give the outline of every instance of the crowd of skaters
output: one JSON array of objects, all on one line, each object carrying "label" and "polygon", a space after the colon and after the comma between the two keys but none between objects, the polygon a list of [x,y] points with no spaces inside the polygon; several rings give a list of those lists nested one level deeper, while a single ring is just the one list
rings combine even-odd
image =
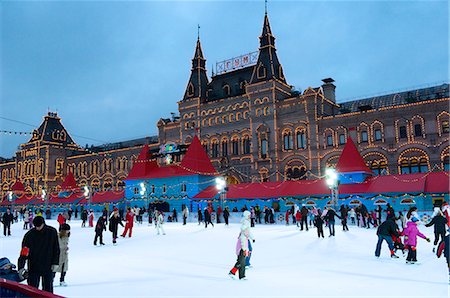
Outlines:
[{"label": "crowd of skaters", "polygon": [[[329,237],[335,237],[335,226],[336,218],[341,221],[343,232],[349,231],[348,224],[361,228],[376,228],[378,239],[374,255],[379,258],[383,241],[387,242],[392,258],[399,258],[396,253],[399,249],[404,255],[407,251],[406,264],[413,264],[417,262],[417,238],[429,239],[419,231],[420,220],[416,207],[411,207],[406,213],[396,212],[388,203],[384,209],[380,205],[370,211],[362,203],[354,208],[343,204],[337,211],[329,205],[322,210],[313,206],[304,206],[293,205],[284,213],[284,218],[278,217],[278,220],[284,220],[286,225],[292,224],[297,226],[299,231],[308,231],[315,227],[319,238],[324,238],[324,226],[329,228]],[[112,235],[113,246],[117,244],[118,236],[125,237],[132,237],[134,223],[142,224],[144,214],[148,215],[148,225],[154,224],[157,234],[165,235],[164,224],[166,217],[162,211],[151,208],[136,207],[127,207],[126,211],[115,206],[111,212],[104,208],[95,225],[93,245],[105,245],[103,238],[103,233],[108,228]],[[70,222],[73,215],[76,219],[80,216],[82,226],[94,227],[94,213],[92,209],[68,209],[58,214],[57,219],[59,226],[57,234],[59,252],[58,257],[45,261],[52,266],[46,268],[48,274],[27,276],[29,284],[38,287],[40,278],[42,278],[43,289],[47,291],[53,291],[53,285],[49,284],[50,275],[53,284],[56,272],[60,272],[60,286],[66,286],[65,277],[68,267],[68,241],[70,234]],[[250,259],[252,251],[252,243],[255,239],[249,229],[258,224],[276,224],[275,209],[267,206],[261,208],[257,204],[249,208],[245,206],[240,210],[243,214],[236,249],[237,259],[236,263],[230,271],[230,276],[234,277],[235,273],[239,271],[239,279],[245,279],[245,269],[250,267]],[[25,208],[17,212],[8,210],[0,216],[1,220],[4,225],[4,236],[10,235],[10,225],[20,218],[24,224],[24,229],[32,229],[25,234],[23,243],[29,238],[38,241],[33,236],[39,228],[49,233],[54,229],[44,224],[44,217],[50,216],[47,211],[43,214],[42,210],[38,209],[33,212]],[[450,210],[445,202],[442,208],[435,208],[431,221],[425,226],[434,226],[435,237],[434,241],[433,252],[446,249],[444,255],[448,258],[448,240],[449,236],[445,236],[450,222]],[[209,225],[214,226],[212,213],[214,213],[216,223],[220,223],[224,220],[225,225],[229,224],[230,211],[228,207],[223,208],[219,205],[216,211],[211,203],[205,207],[198,209],[198,225],[204,223],[206,229]],[[29,260],[28,271],[33,270],[32,262],[42,263],[44,261],[30,258],[29,250],[34,245],[30,243],[27,251],[22,249],[19,261],[19,272],[24,276],[24,259]],[[167,216],[167,221],[178,222],[178,211],[174,208]],[[189,208],[184,205],[181,210],[184,226],[189,218]],[[50,243],[54,237],[47,236],[43,241]],[[123,227],[123,233],[118,233],[119,225]],[[237,212],[238,208],[234,207],[231,212]],[[447,245],[441,245],[439,250],[438,244],[447,243]]]}]

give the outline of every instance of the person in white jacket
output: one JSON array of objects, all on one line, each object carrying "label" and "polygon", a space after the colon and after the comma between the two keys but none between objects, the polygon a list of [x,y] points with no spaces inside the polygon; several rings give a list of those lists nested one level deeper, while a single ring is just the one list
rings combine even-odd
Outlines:
[{"label": "person in white jacket", "polygon": [[240,233],[237,241],[236,248],[237,260],[235,264],[231,270],[230,269],[229,276],[232,278],[234,278],[237,271],[239,271],[239,279],[246,279],[245,273],[245,269],[246,257],[250,255],[249,246],[249,241],[255,242],[255,239],[252,234],[250,228],[251,225],[250,220],[251,213],[248,211],[244,211],[243,216],[241,223]]},{"label": "person in white jacket", "polygon": [[157,213],[156,219],[156,223],[157,235],[159,235],[161,231],[163,235],[167,235],[166,234],[163,227],[164,221],[164,217],[162,213],[163,212],[158,211],[154,211]]}]

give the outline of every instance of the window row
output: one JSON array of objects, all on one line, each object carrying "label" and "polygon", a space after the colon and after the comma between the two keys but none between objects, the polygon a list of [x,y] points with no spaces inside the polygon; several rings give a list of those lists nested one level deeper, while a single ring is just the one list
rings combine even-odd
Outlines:
[{"label": "window row", "polygon": [[294,142],[294,138],[292,133],[291,130],[285,130],[283,133],[283,150],[287,151],[289,150],[293,150],[294,148],[294,144],[296,149],[305,149],[307,146],[307,140],[306,131],[304,130],[297,130],[295,133],[295,145]]},{"label": "window row", "polygon": [[[161,193],[167,193],[168,188],[166,184],[163,184],[163,185],[159,187],[160,186],[151,185],[149,190],[147,193],[147,191],[143,193],[141,192],[141,188],[137,187],[134,187],[133,192],[135,195],[139,195],[144,196],[150,194],[150,195],[155,194],[155,192],[157,188],[161,188]],[[180,192],[184,193],[185,192],[187,191],[187,188],[185,183],[182,183],[180,186]]]},{"label": "window row", "polygon": [[236,156],[242,154],[250,154],[251,150],[251,142],[250,137],[246,136],[241,139],[232,139],[230,143],[228,140],[222,140],[219,145],[219,140],[212,140],[210,145],[207,143],[203,143],[203,146],[206,152],[210,152],[210,156],[213,158],[216,158],[220,156],[224,156],[225,157],[231,155]]}]

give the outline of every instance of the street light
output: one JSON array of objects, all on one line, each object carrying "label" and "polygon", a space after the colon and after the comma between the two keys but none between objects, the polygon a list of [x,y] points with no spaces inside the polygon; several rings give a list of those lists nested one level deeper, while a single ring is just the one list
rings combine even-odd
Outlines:
[{"label": "street light", "polygon": [[[140,185],[141,191],[140,189],[140,194],[142,199],[146,199],[145,195],[147,190],[144,182],[141,182]],[[147,204],[147,200],[143,203]]]},{"label": "street light", "polygon": [[44,202],[45,206],[45,209],[47,209],[48,203],[47,194],[44,188],[42,188],[42,191],[41,198]]},{"label": "street light", "polygon": [[83,194],[88,202],[88,205],[89,211],[91,207],[89,194],[90,192],[89,188],[86,185],[82,188],[84,189],[84,193]]},{"label": "street light", "polygon": [[13,195],[13,193],[14,192],[10,191],[8,193],[8,200],[11,204],[12,211],[14,211]]},{"label": "street light", "polygon": [[325,172],[327,186],[330,188],[331,192],[332,202],[333,200],[336,209],[337,211],[338,203],[338,184],[339,186],[338,174],[334,168],[327,168]]},{"label": "street light", "polygon": [[215,177],[216,188],[219,192],[219,198],[221,207],[223,210],[223,195],[225,194],[226,188],[226,181],[224,177],[217,177],[216,179]]}]

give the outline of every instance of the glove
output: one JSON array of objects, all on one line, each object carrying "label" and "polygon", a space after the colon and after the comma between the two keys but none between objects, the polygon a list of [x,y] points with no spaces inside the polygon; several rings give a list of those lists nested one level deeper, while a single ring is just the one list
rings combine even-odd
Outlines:
[{"label": "glove", "polygon": [[22,268],[18,270],[18,275],[21,281],[22,281],[28,278],[28,271],[24,268]]},{"label": "glove", "polygon": [[52,265],[51,268],[52,272],[57,272],[59,268],[59,265]]},{"label": "glove", "polygon": [[255,239],[253,239],[253,243],[255,243]]},{"label": "glove", "polygon": [[430,242],[430,239],[428,238],[425,239],[427,240],[425,241]]}]

